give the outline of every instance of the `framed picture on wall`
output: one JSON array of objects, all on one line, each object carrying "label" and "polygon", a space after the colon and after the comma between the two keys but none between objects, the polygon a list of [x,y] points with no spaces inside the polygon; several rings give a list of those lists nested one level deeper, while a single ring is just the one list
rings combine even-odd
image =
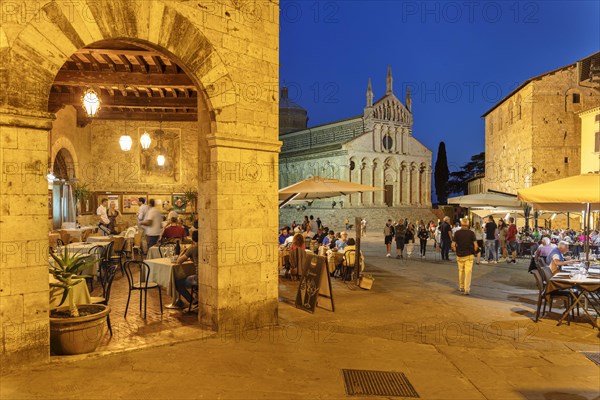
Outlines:
[{"label": "framed picture on wall", "polygon": [[109,194],[107,197],[108,201],[108,205],[107,208],[110,208],[113,203],[115,208],[115,209],[119,211],[121,210],[120,207],[120,195],[114,194]]},{"label": "framed picture on wall", "polygon": [[95,193],[94,192],[90,192],[88,196],[80,200],[79,200],[78,204],[79,212],[82,215],[86,215],[95,214],[97,206],[96,203]]},{"label": "framed picture on wall", "polygon": [[180,193],[178,194],[173,194],[172,197],[172,202],[173,210],[177,212],[178,213],[183,213],[187,212],[187,201],[184,195],[185,194]]},{"label": "framed picture on wall", "polygon": [[138,198],[144,198],[147,203],[148,197],[146,194],[132,194],[122,194],[122,210],[119,210],[123,213],[137,213],[141,204]]},{"label": "framed picture on wall", "polygon": [[148,196],[148,200],[154,199],[155,201],[155,206],[159,208],[163,213],[168,213],[172,208],[172,195],[170,194],[149,194]]}]

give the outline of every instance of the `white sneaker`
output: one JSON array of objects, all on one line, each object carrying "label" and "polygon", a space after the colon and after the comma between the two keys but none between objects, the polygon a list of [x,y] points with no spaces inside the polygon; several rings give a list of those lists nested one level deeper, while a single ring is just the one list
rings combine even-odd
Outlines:
[{"label": "white sneaker", "polygon": [[480,264],[488,264],[488,261],[484,260],[482,260],[481,259]]},{"label": "white sneaker", "polygon": [[391,254],[389,253],[385,256],[387,257],[391,257]]},{"label": "white sneaker", "polygon": [[494,260],[495,261],[490,262],[493,264],[497,264],[498,262]]}]

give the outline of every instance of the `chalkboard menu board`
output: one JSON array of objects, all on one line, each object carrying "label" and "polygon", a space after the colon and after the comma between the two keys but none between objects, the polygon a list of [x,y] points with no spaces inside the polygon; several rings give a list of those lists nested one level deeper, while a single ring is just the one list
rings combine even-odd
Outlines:
[{"label": "chalkboard menu board", "polygon": [[326,258],[312,254],[307,254],[305,261],[305,270],[307,271],[306,275],[301,277],[296,298],[296,307],[300,308],[308,312],[313,313],[316,307],[317,300],[321,283],[321,276],[323,273],[327,273],[326,262]]}]

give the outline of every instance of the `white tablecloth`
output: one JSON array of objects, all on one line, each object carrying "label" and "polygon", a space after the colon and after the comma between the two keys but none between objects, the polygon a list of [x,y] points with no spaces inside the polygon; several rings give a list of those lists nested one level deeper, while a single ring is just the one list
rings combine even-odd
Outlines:
[{"label": "white tablecloth", "polygon": [[[91,298],[85,279],[77,284],[72,288],[73,292],[74,299],[76,304],[91,304]],[[62,298],[65,289],[60,288],[50,287],[50,299],[49,297],[50,304],[50,308],[57,308]],[[57,283],[58,281],[49,273],[49,283]],[[61,307],[70,305],[67,298],[64,303],[61,306]]]},{"label": "white tablecloth", "polygon": [[190,275],[195,273],[195,266],[191,263],[185,263],[180,266],[172,262],[170,258],[158,258],[156,259],[145,260],[146,264],[150,267],[149,281],[157,283],[160,286],[166,288],[168,296],[173,297],[176,292],[175,282],[174,269],[181,269],[178,273],[178,275],[185,276]]},{"label": "white tablecloth", "polygon": [[70,229],[61,229],[68,233],[70,237],[78,241],[82,241],[82,236],[83,232],[88,231],[92,231],[92,232],[97,228],[93,226],[84,226],[80,228]]},{"label": "white tablecloth", "polygon": [[86,243],[93,243],[98,244],[104,242],[108,242],[112,241],[112,237],[108,236],[89,236],[86,241],[88,242]]}]

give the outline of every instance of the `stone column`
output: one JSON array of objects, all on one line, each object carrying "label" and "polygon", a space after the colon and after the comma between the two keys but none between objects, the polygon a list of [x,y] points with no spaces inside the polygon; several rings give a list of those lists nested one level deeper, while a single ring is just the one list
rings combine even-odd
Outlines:
[{"label": "stone column", "polygon": [[[215,173],[201,176],[199,210],[204,219],[200,224],[202,233],[199,272],[201,310],[199,314],[202,323],[220,331],[234,330],[246,326],[261,326],[277,322],[278,296],[277,257],[278,200],[277,191],[277,160],[280,143],[246,137],[242,140],[217,133],[198,140],[206,140],[206,146],[200,145],[210,156],[210,164],[216,167]],[[240,226],[240,217],[244,222]]]},{"label": "stone column", "polygon": [[407,165],[405,169],[405,179],[404,184],[405,182],[404,195],[404,204],[406,205],[410,205],[411,203],[411,195],[412,175],[411,166]]},{"label": "stone column", "polygon": [[0,157],[2,168],[0,191],[0,275],[0,335],[2,342],[2,362],[11,365],[42,362],[49,360],[49,318],[48,241],[48,183],[46,178],[48,163],[48,137],[54,117],[50,114],[18,109],[0,109]]},{"label": "stone column", "polygon": [[[372,166],[368,163],[363,163],[361,167],[361,173],[362,177],[361,179],[363,184],[371,186],[374,186],[372,180],[373,176],[372,175]],[[369,206],[373,205],[373,192],[366,192],[362,194],[362,205]]]},{"label": "stone column", "polygon": [[[384,169],[381,163],[377,163],[373,165],[373,186],[383,188],[384,186]],[[379,207],[383,206],[384,202],[384,191],[375,191],[374,194],[374,200],[373,205]]]}]

